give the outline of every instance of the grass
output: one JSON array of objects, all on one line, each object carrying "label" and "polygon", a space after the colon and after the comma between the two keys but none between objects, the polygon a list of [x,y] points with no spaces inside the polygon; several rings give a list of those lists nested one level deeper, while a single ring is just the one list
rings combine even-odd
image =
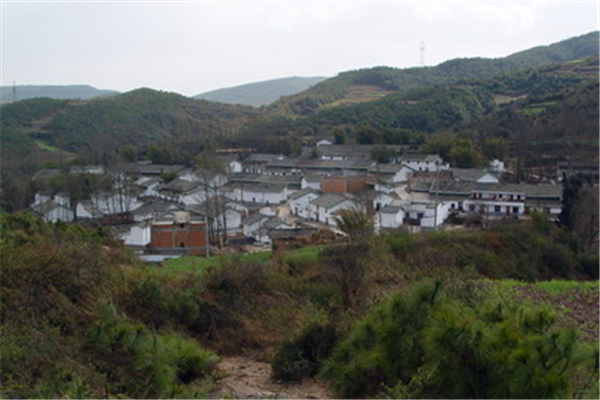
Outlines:
[{"label": "grass", "polygon": [[[215,256],[207,258],[196,256],[186,256],[165,261],[160,267],[150,266],[146,269],[150,274],[154,274],[172,277],[176,277],[190,274],[202,276],[209,267],[221,267],[233,263],[258,263],[265,264],[271,261],[272,251],[264,251],[266,252],[247,253],[239,255]],[[320,253],[326,246],[324,245],[309,246],[287,252],[284,259],[287,264],[313,262],[317,260]]]},{"label": "grass", "polygon": [[572,281],[560,280],[540,281],[531,283],[508,279],[496,281],[500,288],[517,288],[534,287],[544,291],[551,295],[559,295],[568,291],[575,290],[587,291],[593,289],[598,290],[598,281]]},{"label": "grass", "polygon": [[50,145],[41,140],[35,140],[35,142],[34,142],[37,147],[42,150],[52,152],[58,152],[61,150],[56,147]]}]

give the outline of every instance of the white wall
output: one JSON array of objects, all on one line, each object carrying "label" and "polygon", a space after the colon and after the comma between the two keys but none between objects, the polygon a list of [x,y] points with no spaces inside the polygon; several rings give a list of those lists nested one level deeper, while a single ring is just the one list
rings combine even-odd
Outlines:
[{"label": "white wall", "polygon": [[397,228],[403,225],[404,213],[405,211],[401,210],[396,213],[381,213],[381,228]]},{"label": "white wall", "polygon": [[142,225],[144,226],[137,225],[133,225],[129,231],[123,234],[119,235],[122,241],[123,240],[125,245],[144,246],[150,243],[151,239],[151,232],[150,225]]}]

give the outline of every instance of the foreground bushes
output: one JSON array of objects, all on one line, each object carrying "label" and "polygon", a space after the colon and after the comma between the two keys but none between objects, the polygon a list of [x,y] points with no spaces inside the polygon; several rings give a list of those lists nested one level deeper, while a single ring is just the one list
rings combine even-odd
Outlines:
[{"label": "foreground bushes", "polygon": [[561,398],[598,397],[598,346],[592,347],[579,343],[574,331],[557,328],[555,315],[546,309],[533,307],[519,307],[488,294],[481,296],[437,283],[422,285],[411,291],[397,295],[371,312],[337,347],[322,374],[341,397],[349,398],[382,395],[394,397],[501,398]]},{"label": "foreground bushes", "polygon": [[[138,287],[136,294],[147,300],[155,298],[159,288],[144,280],[139,286],[133,285],[135,267],[123,267],[124,262],[131,262],[126,252],[111,243],[100,233],[62,224],[46,224],[29,215],[0,216],[0,224],[1,316],[0,354],[2,361],[0,398],[96,398],[123,397],[146,398],[182,396],[192,398],[203,394],[194,387],[210,373],[214,364],[214,355],[183,335],[165,330],[159,333],[153,329],[160,319],[158,315],[147,315],[149,324],[126,313],[117,300],[132,286]],[[161,302],[151,306],[160,309]]]}]

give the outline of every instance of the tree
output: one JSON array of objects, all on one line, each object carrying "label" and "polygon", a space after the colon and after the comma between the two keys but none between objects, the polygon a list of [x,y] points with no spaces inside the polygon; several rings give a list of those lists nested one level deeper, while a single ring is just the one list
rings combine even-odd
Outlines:
[{"label": "tree", "polygon": [[346,144],[347,140],[347,135],[343,129],[338,127],[336,127],[333,132],[334,134],[334,143],[339,145],[340,144]]},{"label": "tree", "polygon": [[568,230],[572,230],[573,224],[572,218],[573,216],[573,209],[577,200],[578,194],[582,185],[581,179],[576,176],[568,176],[564,173],[562,183],[563,187],[561,212],[558,216],[558,225]]},{"label": "tree", "polygon": [[126,161],[133,162],[137,160],[137,150],[130,144],[126,144],[119,149],[119,153],[122,159]]},{"label": "tree", "polygon": [[360,144],[374,144],[380,142],[380,134],[373,126],[365,124],[358,128],[356,134],[356,141]]},{"label": "tree", "polygon": [[206,216],[208,225],[209,239],[213,242],[217,242],[221,247],[227,239],[227,216],[225,202],[220,193],[220,179],[225,173],[225,167],[221,161],[216,157],[213,146],[208,145],[203,147],[202,151],[196,156],[195,161],[196,171],[200,178],[204,191],[204,207],[203,211]]},{"label": "tree", "polygon": [[310,158],[314,160],[316,160],[320,158],[321,156],[321,154],[318,148],[318,147],[314,146],[316,147],[312,147],[310,154]]},{"label": "tree", "polygon": [[340,230],[348,235],[352,241],[361,240],[372,236],[374,232],[373,218],[358,208],[353,210],[342,210],[336,220],[337,226]]},{"label": "tree", "polygon": [[368,242],[352,242],[344,245],[332,246],[326,249],[321,253],[320,258],[324,266],[324,275],[327,280],[339,289],[343,305],[345,309],[351,308],[355,303],[364,280],[367,270],[367,262],[369,258],[370,247]]},{"label": "tree", "polygon": [[578,192],[575,202],[573,205],[570,219],[571,229],[583,247],[585,251],[589,251],[593,249],[595,243],[597,251],[597,246],[599,231],[599,197],[598,190],[591,185],[585,183]]},{"label": "tree", "polygon": [[451,149],[449,153],[449,157],[453,165],[460,168],[474,168],[480,166],[482,163],[482,157],[469,139],[459,139],[455,145]]}]

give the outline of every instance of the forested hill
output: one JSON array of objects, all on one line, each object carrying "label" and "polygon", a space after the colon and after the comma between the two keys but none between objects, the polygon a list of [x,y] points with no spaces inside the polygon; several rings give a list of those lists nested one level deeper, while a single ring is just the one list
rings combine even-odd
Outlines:
[{"label": "forested hill", "polygon": [[465,79],[487,79],[529,68],[534,68],[549,64],[566,62],[598,56],[600,47],[599,32],[595,31],[584,35],[566,40],[547,46],[541,46],[519,52],[503,58],[492,59],[478,58],[450,60],[434,67],[424,67],[404,69],[381,67],[344,72],[333,78],[326,80],[303,92],[283,98],[269,107],[269,114],[274,115],[299,116],[313,115],[321,107],[376,100],[390,93],[429,86],[455,84]]},{"label": "forested hill", "polygon": [[10,102],[24,100],[34,98],[45,97],[55,99],[80,99],[84,100],[102,96],[115,95],[120,92],[109,90],[103,90],[87,85],[16,85],[15,87],[11,86],[2,86],[0,90],[2,102]]},{"label": "forested hill", "polygon": [[240,125],[255,114],[253,108],[214,103],[202,100],[196,100],[172,93],[161,92],[149,89],[139,89],[120,95],[86,101],[73,101],[42,99],[32,99],[2,106],[2,124],[26,135],[30,138],[40,140],[46,144],[70,151],[83,152],[109,152],[124,144],[134,144],[139,147],[150,144],[160,144],[189,140],[194,141],[213,136],[224,136],[238,129]]},{"label": "forested hill", "polygon": [[292,95],[305,90],[314,85],[326,79],[325,77],[290,77],[246,84],[229,88],[220,89],[204,93],[194,96],[195,98],[231,104],[240,104],[258,107],[269,104],[284,96]]},{"label": "forested hill", "polygon": [[8,205],[2,205],[7,209],[19,209],[29,204],[30,193],[28,183],[33,173],[44,165],[58,166],[77,158],[93,163],[108,163],[117,155],[120,148],[127,144],[132,145],[140,157],[152,149],[160,149],[162,162],[191,162],[201,144],[214,137],[226,138],[234,134],[241,126],[256,115],[257,110],[248,106],[236,106],[193,99],[172,93],[161,92],[149,89],[140,89],[124,94],[84,101],[37,98],[1,105],[0,153],[3,200],[11,199]]}]

